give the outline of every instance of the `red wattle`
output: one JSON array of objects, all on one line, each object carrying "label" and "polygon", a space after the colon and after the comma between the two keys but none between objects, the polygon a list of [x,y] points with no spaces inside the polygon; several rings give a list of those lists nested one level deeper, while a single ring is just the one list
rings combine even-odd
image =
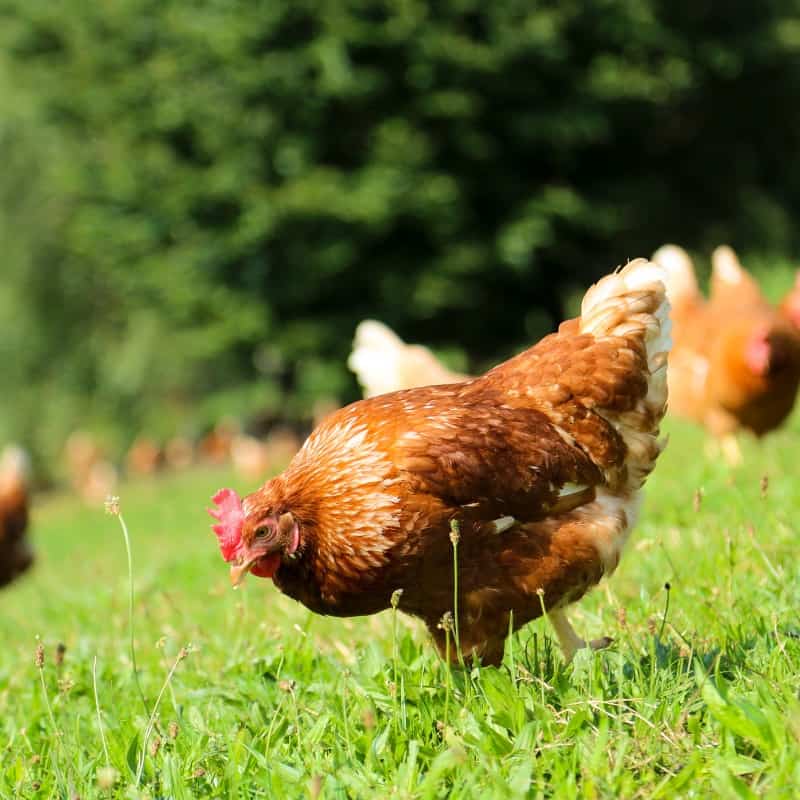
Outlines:
[{"label": "red wattle", "polygon": [[263,557],[257,561],[249,572],[257,577],[270,578],[275,574],[280,564],[281,559],[280,554],[276,553]]},{"label": "red wattle", "polygon": [[770,363],[771,349],[769,341],[766,334],[758,332],[754,334],[748,343],[745,350],[745,360],[749,369],[757,375],[763,375],[768,371]]}]

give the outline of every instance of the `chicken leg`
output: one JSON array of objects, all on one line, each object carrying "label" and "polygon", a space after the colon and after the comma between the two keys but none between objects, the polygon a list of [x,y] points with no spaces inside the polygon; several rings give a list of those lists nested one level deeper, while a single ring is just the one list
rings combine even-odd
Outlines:
[{"label": "chicken leg", "polygon": [[571,662],[577,650],[588,646],[594,650],[604,649],[614,641],[611,637],[604,637],[587,642],[578,636],[568,619],[563,609],[550,610],[547,615],[557,636],[566,664]]},{"label": "chicken leg", "polygon": [[721,439],[720,444],[723,456],[727,464],[731,467],[741,466],[743,460],[743,455],[740,443],[737,437],[733,434],[729,434]]},{"label": "chicken leg", "polygon": [[743,461],[743,455],[739,440],[735,434],[731,433],[727,433],[718,438],[710,438],[706,440],[705,449],[706,457],[710,460],[715,461],[721,457],[727,466],[733,468],[741,465]]}]

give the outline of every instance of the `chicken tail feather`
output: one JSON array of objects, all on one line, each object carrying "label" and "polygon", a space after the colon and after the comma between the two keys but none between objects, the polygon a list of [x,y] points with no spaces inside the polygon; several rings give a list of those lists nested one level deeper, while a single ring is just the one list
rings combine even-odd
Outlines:
[{"label": "chicken tail feather", "polygon": [[597,339],[616,338],[627,339],[633,347],[643,347],[647,363],[647,391],[630,407],[602,407],[595,410],[617,429],[628,450],[626,489],[636,491],[653,468],[664,443],[659,441],[659,424],[666,410],[667,396],[667,358],[671,345],[671,326],[664,271],[659,265],[638,258],[589,289],[583,300],[580,328],[582,333],[589,333]]}]

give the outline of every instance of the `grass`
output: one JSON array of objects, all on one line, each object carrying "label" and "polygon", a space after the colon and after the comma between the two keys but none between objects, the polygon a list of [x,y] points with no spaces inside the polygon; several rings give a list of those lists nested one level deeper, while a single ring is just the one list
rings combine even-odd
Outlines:
[{"label": "grass", "polygon": [[[120,499],[132,542],[135,650],[144,703],[137,692],[129,643],[127,552],[117,519],[66,497],[43,498],[33,521],[40,562],[33,574],[0,595],[0,798],[45,798],[316,798],[557,798],[792,797],[800,784],[800,573],[795,522],[800,496],[795,475],[800,429],[796,418],[790,428],[759,445],[745,442],[746,465],[734,471],[704,455],[704,439],[695,429],[670,422],[672,441],[649,485],[645,510],[616,575],[593,592],[570,615],[584,636],[613,635],[616,644],[602,653],[583,652],[565,668],[546,623],[530,624],[510,642],[503,668],[447,671],[417,623],[392,610],[372,618],[339,620],[317,617],[252,577],[239,592],[232,592],[203,508],[214,489],[234,482],[229,474],[200,472],[123,486]],[[35,661],[38,643],[44,646],[41,672]]]}]

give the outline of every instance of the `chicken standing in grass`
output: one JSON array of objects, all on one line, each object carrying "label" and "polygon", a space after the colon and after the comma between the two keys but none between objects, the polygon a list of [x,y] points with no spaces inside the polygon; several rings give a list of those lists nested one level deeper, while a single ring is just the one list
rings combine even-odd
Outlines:
[{"label": "chicken standing in grass", "polygon": [[[567,660],[586,643],[573,631],[564,610],[615,568],[638,511],[641,488],[663,448],[657,436],[667,397],[666,373],[669,338],[668,306],[660,268],[641,259],[600,281],[585,294],[580,318],[568,321],[535,346],[477,378],[458,383],[402,391],[359,401],[332,414],[313,432],[286,470],[242,501],[231,488],[215,495],[215,531],[235,585],[248,573],[273,579],[279,589],[318,613],[342,616],[369,614],[388,608],[394,591],[402,588],[399,609],[422,618],[442,651],[446,634],[438,625],[446,611],[454,611],[454,577],[451,523],[458,522],[458,625],[463,653],[493,665],[500,662],[511,620],[515,629],[547,611]],[[596,648],[609,642],[605,637],[592,643]]]},{"label": "chicken standing in grass", "polygon": [[28,542],[26,532],[28,522],[29,484],[29,462],[27,454],[17,446],[8,446],[0,455],[0,586],[4,586],[26,571],[33,564],[33,552]]},{"label": "chicken standing in grass", "polygon": [[733,465],[741,460],[741,451],[735,435],[742,430],[761,436],[780,426],[792,410],[800,381],[800,334],[784,316],[766,301],[758,284],[742,267],[732,249],[724,245],[713,252],[709,299],[705,299],[699,290],[691,260],[682,248],[666,244],[652,258],[665,268],[672,311],[674,347],[670,359],[669,378],[670,412],[700,423],[720,441],[724,455]]}]

